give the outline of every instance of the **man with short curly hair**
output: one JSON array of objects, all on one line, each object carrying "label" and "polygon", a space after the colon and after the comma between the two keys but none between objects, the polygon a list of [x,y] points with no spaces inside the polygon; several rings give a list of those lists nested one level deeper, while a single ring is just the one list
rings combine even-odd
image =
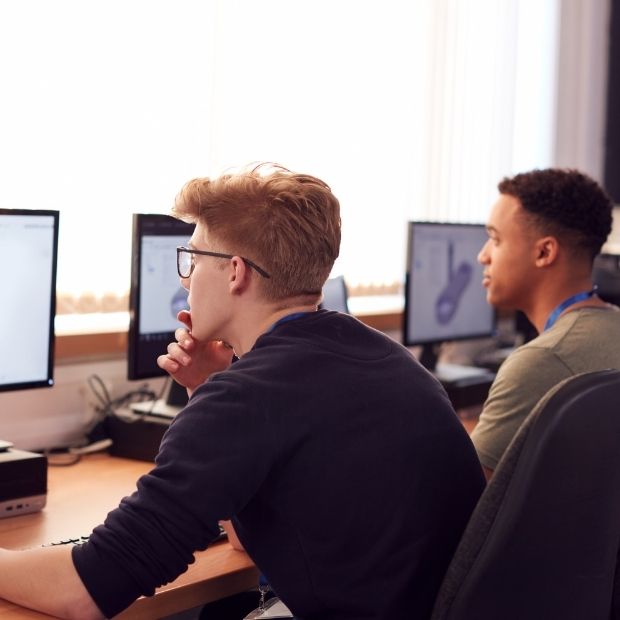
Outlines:
[{"label": "man with short curly hair", "polygon": [[609,368],[620,368],[620,310],[597,297],[592,281],[593,260],[599,252],[611,229],[613,204],[605,192],[593,179],[576,170],[547,169],[528,172],[504,179],[498,185],[500,195],[492,209],[487,227],[489,237],[477,258],[484,267],[483,284],[487,290],[487,301],[496,307],[522,310],[539,333],[538,337],[515,351],[502,365],[493,384],[472,438],[487,477],[491,475],[516,431],[537,402],[549,389],[567,377],[583,372]]}]

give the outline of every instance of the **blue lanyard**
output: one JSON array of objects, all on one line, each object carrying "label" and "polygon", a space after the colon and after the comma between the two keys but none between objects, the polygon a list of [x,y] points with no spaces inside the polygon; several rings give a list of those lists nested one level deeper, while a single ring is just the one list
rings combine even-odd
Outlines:
[{"label": "blue lanyard", "polygon": [[550,329],[555,323],[562,312],[572,305],[581,301],[588,299],[594,295],[597,289],[596,285],[589,291],[583,291],[572,296],[560,303],[552,312],[547,320],[543,331]]},{"label": "blue lanyard", "polygon": [[279,325],[286,322],[301,318],[305,316],[311,312],[297,312],[285,316],[281,318],[272,325],[269,328],[266,333],[269,333],[275,329]]}]

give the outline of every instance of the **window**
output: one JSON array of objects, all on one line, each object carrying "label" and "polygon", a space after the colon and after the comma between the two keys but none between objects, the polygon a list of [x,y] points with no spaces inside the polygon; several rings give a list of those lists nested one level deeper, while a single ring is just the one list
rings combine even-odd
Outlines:
[{"label": "window", "polygon": [[131,212],[167,213],[183,183],[193,177],[215,175],[227,168],[267,159],[323,178],[331,185],[342,204],[343,244],[335,271],[344,274],[352,289],[393,290],[403,281],[406,221],[414,219],[484,222],[501,176],[553,162],[559,9],[558,0],[267,0],[100,0],[26,0],[0,3],[0,82],[3,86],[0,120],[0,207],[60,209],[59,312],[125,309],[129,279]]}]

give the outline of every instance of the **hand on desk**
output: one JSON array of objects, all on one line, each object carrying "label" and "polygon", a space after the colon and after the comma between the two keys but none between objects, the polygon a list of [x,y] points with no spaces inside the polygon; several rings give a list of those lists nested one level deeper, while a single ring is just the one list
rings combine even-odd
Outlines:
[{"label": "hand on desk", "polygon": [[226,369],[232,361],[233,351],[228,345],[220,341],[213,341],[201,342],[192,337],[191,331],[192,325],[190,311],[181,311],[176,317],[187,327],[177,329],[175,333],[176,342],[168,344],[168,353],[158,357],[157,362],[160,367],[167,372],[181,385],[185,386],[190,394],[209,377],[212,373]]}]

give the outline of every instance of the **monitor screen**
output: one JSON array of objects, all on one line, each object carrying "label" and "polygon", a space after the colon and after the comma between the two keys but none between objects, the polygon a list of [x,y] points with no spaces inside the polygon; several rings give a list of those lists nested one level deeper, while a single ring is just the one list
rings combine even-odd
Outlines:
[{"label": "monitor screen", "polygon": [[486,302],[486,292],[482,285],[483,267],[477,262],[477,256],[487,239],[485,225],[410,222],[408,230],[404,322],[404,342],[407,346],[492,336],[495,328],[495,310]]},{"label": "monitor screen", "polygon": [[0,391],[53,386],[54,338],[54,322],[56,303],[56,282],[59,212],[46,210],[0,209],[0,308],[0,341],[4,354],[0,359]]},{"label": "monitor screen", "polygon": [[349,313],[348,304],[348,293],[345,281],[343,276],[339,276],[328,279],[323,286],[323,298],[320,304],[320,308],[337,311],[343,313]]},{"label": "monitor screen", "polygon": [[187,244],[194,230],[194,226],[167,215],[157,214],[133,214],[132,258],[130,297],[130,320],[128,336],[128,378],[132,380],[152,378],[166,375],[157,365],[157,357],[166,352],[167,346],[174,338],[174,331],[182,325],[176,318],[179,311],[187,307],[187,292],[181,285],[176,267],[176,247]]}]

